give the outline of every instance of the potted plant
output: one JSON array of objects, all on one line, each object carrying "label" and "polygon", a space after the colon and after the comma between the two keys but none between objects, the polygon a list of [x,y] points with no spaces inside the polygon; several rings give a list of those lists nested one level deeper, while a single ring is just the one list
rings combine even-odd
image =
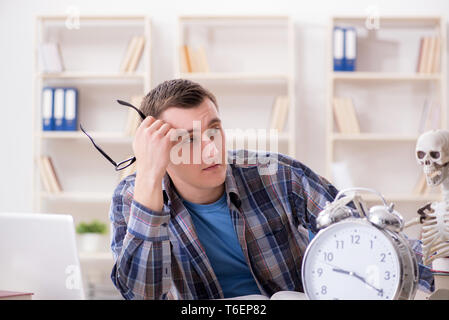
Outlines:
[{"label": "potted plant", "polygon": [[77,225],[76,230],[77,234],[79,234],[79,248],[81,252],[97,252],[101,246],[103,239],[103,235],[107,234],[107,225],[97,220],[94,220],[89,223],[85,222],[82,222]]}]

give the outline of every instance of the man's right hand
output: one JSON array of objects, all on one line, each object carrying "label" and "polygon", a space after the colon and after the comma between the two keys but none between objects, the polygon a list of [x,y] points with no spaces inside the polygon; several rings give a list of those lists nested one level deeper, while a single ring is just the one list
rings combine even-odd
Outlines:
[{"label": "man's right hand", "polygon": [[170,152],[171,148],[177,141],[170,141],[170,136],[173,129],[171,125],[159,119],[157,121],[154,117],[150,116],[144,119],[136,131],[133,143],[133,149],[136,159],[136,176],[134,194],[134,199],[151,210],[158,211],[162,210],[163,205],[162,184],[162,180],[165,174],[170,158]]}]

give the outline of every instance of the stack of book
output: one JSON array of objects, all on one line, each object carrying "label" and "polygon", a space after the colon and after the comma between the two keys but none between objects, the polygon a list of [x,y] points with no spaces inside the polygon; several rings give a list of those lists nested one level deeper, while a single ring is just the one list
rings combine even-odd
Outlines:
[{"label": "stack of book", "polygon": [[355,71],[356,67],[357,51],[357,42],[356,29],[353,27],[335,27],[333,33],[333,63],[334,71]]},{"label": "stack of book", "polygon": [[419,73],[438,73],[440,68],[441,41],[440,37],[423,37],[420,41],[419,58],[418,56],[417,71]]},{"label": "stack of book", "polygon": [[144,36],[133,36],[131,40],[128,45],[126,52],[121,64],[120,68],[120,72],[134,72],[137,68],[140,61],[141,56],[143,52],[145,44],[145,40]]},{"label": "stack of book", "polygon": [[183,45],[180,49],[180,60],[181,72],[183,73],[200,72],[205,73],[210,72],[210,70],[205,51],[204,47],[201,46],[195,49],[187,45]]},{"label": "stack of book", "polygon": [[351,134],[356,134],[360,133],[360,128],[359,124],[353,103],[352,98],[342,97],[334,97],[333,102],[334,118],[336,122],[338,131],[342,133]]},{"label": "stack of book", "polygon": [[39,167],[41,179],[43,183],[45,190],[50,193],[58,193],[62,192],[62,188],[56,173],[53,163],[50,157],[42,155],[39,158]]},{"label": "stack of book", "polygon": [[76,88],[56,87],[44,87],[42,93],[42,131],[73,131],[77,130],[78,91]]},{"label": "stack of book", "polygon": [[281,133],[284,129],[288,113],[288,107],[289,101],[287,96],[278,96],[275,100],[272,111],[272,115],[271,120],[270,129],[277,129]]}]

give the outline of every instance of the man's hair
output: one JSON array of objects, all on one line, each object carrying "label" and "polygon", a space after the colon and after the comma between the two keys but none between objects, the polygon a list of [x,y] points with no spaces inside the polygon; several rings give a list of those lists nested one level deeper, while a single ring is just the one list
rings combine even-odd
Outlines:
[{"label": "man's hair", "polygon": [[171,107],[188,108],[193,108],[202,103],[205,98],[211,99],[218,111],[218,107],[215,96],[209,91],[197,83],[186,79],[174,79],[172,80],[164,81],[149,92],[142,101],[140,108],[143,113],[147,116],[151,116],[158,118],[162,112]]}]

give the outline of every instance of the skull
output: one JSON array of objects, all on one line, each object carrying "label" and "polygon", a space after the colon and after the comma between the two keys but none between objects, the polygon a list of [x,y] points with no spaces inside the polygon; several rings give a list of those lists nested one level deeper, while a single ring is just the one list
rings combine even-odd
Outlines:
[{"label": "skull", "polygon": [[429,131],[421,135],[418,139],[416,146],[416,153],[415,153],[418,163],[422,166],[426,176],[427,184],[431,186],[437,186],[448,176],[449,150],[449,131],[447,130],[438,129]]}]

